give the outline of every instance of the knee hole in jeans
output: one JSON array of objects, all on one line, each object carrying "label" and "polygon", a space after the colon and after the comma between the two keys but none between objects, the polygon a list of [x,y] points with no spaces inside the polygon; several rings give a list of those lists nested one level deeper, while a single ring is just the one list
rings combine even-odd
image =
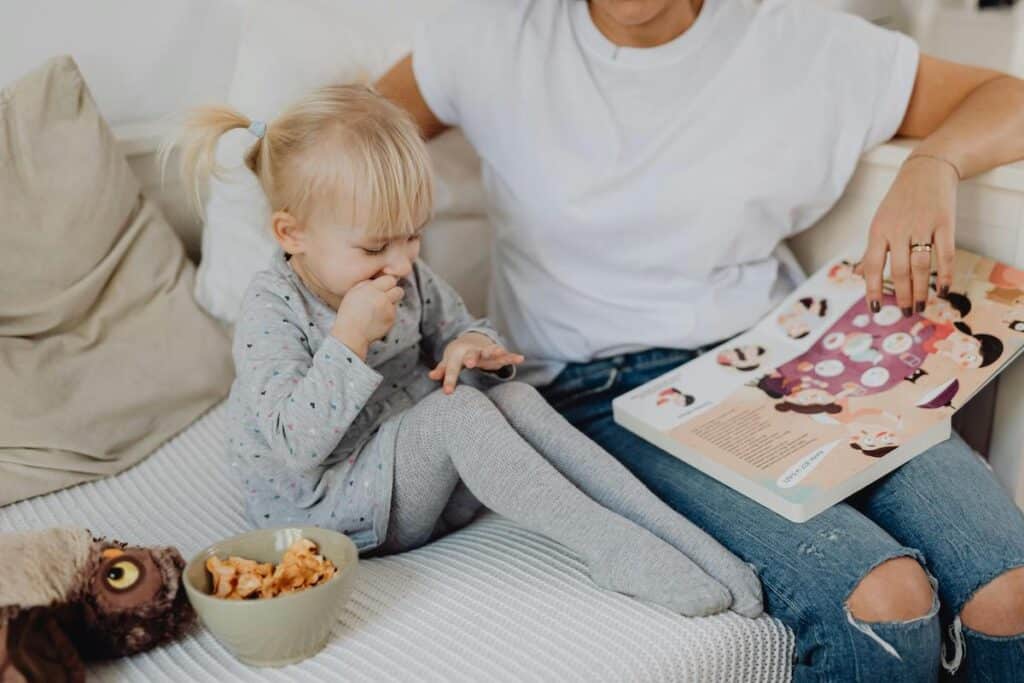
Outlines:
[{"label": "knee hole in jeans", "polygon": [[928,616],[934,604],[935,594],[931,581],[921,565],[912,557],[896,557],[877,565],[863,577],[847,599],[847,606],[854,617],[862,622],[888,622],[907,621]]},{"label": "knee hole in jeans", "polygon": [[1024,567],[1017,567],[1001,574],[979,588],[965,604],[960,614],[963,625],[973,631],[994,637],[1024,635]]}]

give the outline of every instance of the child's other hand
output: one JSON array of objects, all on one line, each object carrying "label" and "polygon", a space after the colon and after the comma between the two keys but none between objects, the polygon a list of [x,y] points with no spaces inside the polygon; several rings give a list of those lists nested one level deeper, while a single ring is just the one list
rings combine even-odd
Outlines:
[{"label": "child's other hand", "polygon": [[395,323],[398,302],[404,297],[404,290],[396,285],[398,281],[394,276],[381,276],[377,278],[359,283],[347,292],[342,299],[332,331],[334,336],[365,360],[369,344],[385,336]]},{"label": "child's other hand", "polygon": [[452,341],[445,349],[443,358],[427,376],[436,381],[443,381],[443,389],[446,394],[453,393],[460,371],[464,368],[474,368],[493,371],[509,365],[517,365],[523,362],[524,356],[510,352],[485,335],[474,332],[469,332]]}]

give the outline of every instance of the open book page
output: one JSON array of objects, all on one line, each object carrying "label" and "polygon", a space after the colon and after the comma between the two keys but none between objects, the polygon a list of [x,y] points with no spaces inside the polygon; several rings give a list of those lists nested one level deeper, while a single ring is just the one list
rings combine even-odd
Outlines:
[{"label": "open book page", "polygon": [[[864,298],[864,283],[847,262],[836,260],[815,274],[757,326],[676,370],[615,400],[617,419],[649,438],[654,429],[659,445],[680,444],[679,454],[694,451],[713,466],[701,468],[721,479],[723,470],[763,487],[793,503],[817,499],[848,482],[890,455],[905,462],[909,454],[899,448],[948,423],[950,416],[1020,351],[1024,341],[1024,273],[965,251],[957,251],[955,283],[949,295],[941,298],[932,288],[925,313],[904,318],[888,286],[879,313],[871,312]],[[880,467],[878,477],[891,468]]]}]

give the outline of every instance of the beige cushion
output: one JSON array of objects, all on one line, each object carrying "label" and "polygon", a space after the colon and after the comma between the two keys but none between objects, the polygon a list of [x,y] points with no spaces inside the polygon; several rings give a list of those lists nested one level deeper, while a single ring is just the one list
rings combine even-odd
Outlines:
[{"label": "beige cushion", "polygon": [[71,57],[59,57],[0,92],[0,205],[3,209],[0,258],[0,464],[0,505],[118,472],[143,458],[225,395],[232,377],[228,332],[199,309],[192,297],[194,270],[179,241],[152,202],[141,195],[139,185],[117,147]]}]

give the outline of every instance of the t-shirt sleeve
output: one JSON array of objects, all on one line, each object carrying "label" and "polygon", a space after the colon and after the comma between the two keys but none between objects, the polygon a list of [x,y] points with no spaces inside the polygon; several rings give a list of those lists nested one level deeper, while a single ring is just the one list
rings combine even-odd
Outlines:
[{"label": "t-shirt sleeve", "polygon": [[861,20],[862,28],[873,34],[878,44],[879,56],[888,55],[888,59],[880,59],[879,70],[878,88],[867,136],[865,149],[869,149],[890,139],[895,136],[905,116],[916,79],[919,57],[919,51],[915,42],[907,35],[878,27]]},{"label": "t-shirt sleeve", "polygon": [[811,67],[821,67],[830,83],[823,86],[834,97],[839,107],[839,123],[845,128],[843,138],[860,142],[859,154],[892,138],[898,130],[906,112],[916,77],[919,55],[916,43],[907,35],[875,25],[861,17],[842,12],[824,9],[803,2],[791,4],[790,10],[796,13],[792,19],[801,24],[799,33],[818,44],[817,57],[823,61]]},{"label": "t-shirt sleeve", "polygon": [[487,36],[493,33],[499,13],[507,3],[475,0],[461,0],[440,14],[429,19],[417,26],[413,43],[412,62],[415,79],[427,105],[441,122],[450,126],[462,125],[460,103],[464,101],[464,94],[474,92],[476,80],[480,74],[486,72],[486,60],[493,56],[493,51],[486,49]]}]

